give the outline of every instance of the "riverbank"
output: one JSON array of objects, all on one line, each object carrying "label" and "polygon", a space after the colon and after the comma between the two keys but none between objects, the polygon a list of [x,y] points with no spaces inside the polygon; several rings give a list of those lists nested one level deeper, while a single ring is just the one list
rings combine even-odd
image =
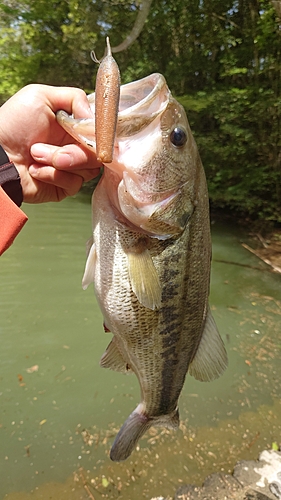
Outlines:
[{"label": "riverbank", "polygon": [[242,215],[235,217],[227,209],[225,212],[221,210],[211,208],[211,226],[216,224],[218,222],[244,229],[243,232],[249,236],[249,242],[241,241],[242,246],[269,266],[267,270],[276,273],[281,273],[281,229],[280,224],[262,220],[253,220],[246,216],[244,218]]},{"label": "riverbank", "polygon": [[265,238],[259,233],[253,235],[253,242],[255,246],[250,246],[245,243],[241,245],[255,255],[269,266],[274,272],[281,273],[281,230],[269,233]]},{"label": "riverbank", "polygon": [[[190,484],[182,486],[178,489],[173,500],[271,500],[281,499],[281,452],[276,450],[264,450],[256,461],[241,461],[236,464],[232,474],[227,474],[215,473],[207,477],[201,487],[195,486]],[[172,500],[171,498],[158,497],[150,500]]]}]

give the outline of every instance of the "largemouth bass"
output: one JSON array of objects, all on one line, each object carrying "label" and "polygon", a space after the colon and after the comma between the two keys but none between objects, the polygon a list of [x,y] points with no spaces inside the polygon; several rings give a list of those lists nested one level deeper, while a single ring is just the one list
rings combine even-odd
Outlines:
[{"label": "largemouth bass", "polygon": [[[178,401],[187,372],[199,380],[210,381],[220,376],[227,366],[227,354],[208,305],[211,253],[208,194],[203,166],[183,108],[172,96],[162,74],[152,74],[144,79],[121,86],[116,139],[112,164],[105,164],[104,173],[92,197],[93,241],[87,260],[83,282],[84,289],[93,281],[97,299],[104,317],[104,327],[114,335],[101,360],[101,366],[125,373],[134,372],[140,384],[141,401],[125,422],[117,435],[110,454],[113,461],[125,460],[131,453],[140,437],[154,424],[176,429],[179,424]],[[91,149],[95,148],[94,119],[77,120],[59,111],[58,122],[80,142]],[[88,97],[94,112],[94,94]]]}]

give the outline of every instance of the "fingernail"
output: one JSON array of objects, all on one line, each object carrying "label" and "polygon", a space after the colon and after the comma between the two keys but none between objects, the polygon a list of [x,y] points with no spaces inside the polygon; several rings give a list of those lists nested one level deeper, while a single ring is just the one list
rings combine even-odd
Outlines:
[{"label": "fingernail", "polygon": [[41,160],[41,161],[48,160],[50,155],[50,150],[49,146],[42,144],[35,144],[31,146],[31,153],[34,159]]},{"label": "fingernail", "polygon": [[58,168],[66,168],[72,166],[73,160],[72,156],[69,154],[65,152],[59,152],[55,154],[53,160],[53,165]]}]

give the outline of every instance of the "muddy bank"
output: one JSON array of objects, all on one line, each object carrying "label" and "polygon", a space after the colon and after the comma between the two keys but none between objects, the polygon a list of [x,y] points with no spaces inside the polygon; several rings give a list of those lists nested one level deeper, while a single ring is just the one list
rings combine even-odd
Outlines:
[{"label": "muddy bank", "polygon": [[275,232],[270,234],[267,238],[263,238],[259,233],[253,236],[253,243],[255,244],[255,248],[244,243],[241,245],[255,255],[264,262],[271,268],[273,272],[281,273],[281,232]]},{"label": "muddy bank", "polygon": [[181,486],[177,491],[174,500],[272,500],[281,499],[281,452],[273,450],[265,450],[260,455],[258,461],[241,461],[237,463],[231,475],[227,474],[216,473],[208,476],[201,487],[190,485]]}]

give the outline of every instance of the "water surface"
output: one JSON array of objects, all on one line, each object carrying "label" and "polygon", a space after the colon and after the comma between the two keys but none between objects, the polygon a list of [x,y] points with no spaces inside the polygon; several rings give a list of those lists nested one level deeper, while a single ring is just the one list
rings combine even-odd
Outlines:
[{"label": "water surface", "polygon": [[23,207],[30,219],[11,248],[0,259],[0,331],[1,339],[0,364],[0,498],[11,500],[46,499],[70,500],[95,498],[126,499],[173,495],[177,487],[188,482],[200,484],[208,473],[219,471],[230,471],[237,460],[256,458],[260,451],[276,442],[280,445],[281,425],[280,387],[281,383],[281,311],[280,276],[268,272],[266,266],[241,246],[241,241],[247,241],[247,237],[236,229],[215,222],[212,226],[213,240],[213,260],[210,304],[229,354],[229,367],[224,376],[212,383],[200,383],[188,376],[180,400],[181,429],[177,432],[151,429],[128,460],[120,465],[109,460],[109,451],[117,431],[139,400],[139,388],[135,378],[99,368],[99,360],[112,336],[103,332],[102,319],[91,287],[83,292],[81,284],[85,260],[85,243],[91,233],[91,211],[88,198],[78,196],[57,204]]}]

